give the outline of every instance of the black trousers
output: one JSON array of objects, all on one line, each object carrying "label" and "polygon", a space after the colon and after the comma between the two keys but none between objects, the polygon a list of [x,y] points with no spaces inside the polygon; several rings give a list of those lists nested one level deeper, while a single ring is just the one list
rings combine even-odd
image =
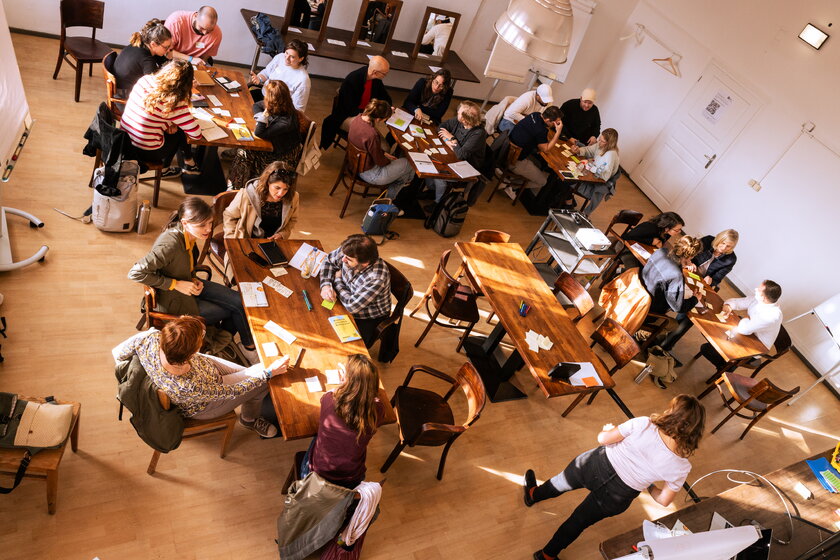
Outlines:
[{"label": "black trousers", "polygon": [[[587,528],[608,517],[617,515],[625,511],[640,492],[626,485],[616,473],[608,458],[604,447],[599,447],[583,453],[570,462],[564,471],[543,484],[534,493],[534,498],[554,497],[575,489],[586,488],[590,492],[558,529],[542,550],[548,556],[555,557],[570,544]],[[552,486],[546,493],[539,491],[548,485]]]},{"label": "black trousers", "polygon": [[701,345],[700,350],[701,354],[708,360],[718,369],[722,368],[727,362],[713,347],[710,343],[707,342]]},{"label": "black trousers", "polygon": [[366,319],[354,318],[359,332],[366,347],[366,348],[370,348],[376,340],[376,328],[380,323],[386,319],[386,317],[380,317],[382,318]]},{"label": "black trousers", "polygon": [[182,130],[178,129],[174,134],[164,134],[164,145],[154,150],[145,150],[132,145],[127,159],[136,159],[142,162],[149,162],[160,163],[164,166],[169,166],[175,154],[180,151],[187,158],[192,159],[191,150],[185,134]]}]

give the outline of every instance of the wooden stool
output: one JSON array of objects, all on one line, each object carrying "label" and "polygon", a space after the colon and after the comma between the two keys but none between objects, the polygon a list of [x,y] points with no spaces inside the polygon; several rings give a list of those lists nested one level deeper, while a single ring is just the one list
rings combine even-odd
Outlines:
[{"label": "wooden stool", "polygon": [[[56,509],[58,482],[58,469],[69,439],[73,453],[77,452],[79,427],[80,403],[69,401],[55,401],[59,404],[69,404],[73,406],[73,415],[69,436],[60,447],[53,449],[46,449],[33,455],[29,466],[25,474],[25,478],[34,478],[46,480],[48,514],[54,514]],[[25,453],[23,449],[0,449],[0,473],[14,475],[17,471],[19,464]],[[20,396],[21,399],[37,402],[46,402],[44,399]]]}]

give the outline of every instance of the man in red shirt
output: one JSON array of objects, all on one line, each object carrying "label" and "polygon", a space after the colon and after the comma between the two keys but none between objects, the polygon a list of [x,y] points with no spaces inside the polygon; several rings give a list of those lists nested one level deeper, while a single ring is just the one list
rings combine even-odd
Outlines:
[{"label": "man in red shirt", "polygon": [[202,6],[197,12],[181,11],[174,12],[167,17],[164,24],[172,36],[172,57],[187,60],[192,63],[198,65],[212,64],[212,57],[216,56],[222,39],[221,29],[217,25],[218,14],[215,9],[209,6]]}]

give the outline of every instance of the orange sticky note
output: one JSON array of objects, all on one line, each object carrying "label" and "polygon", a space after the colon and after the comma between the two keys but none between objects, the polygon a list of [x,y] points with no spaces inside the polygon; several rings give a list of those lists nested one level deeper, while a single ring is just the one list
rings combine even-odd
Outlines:
[{"label": "orange sticky note", "polygon": [[582,382],[588,387],[595,387],[600,385],[595,377],[584,377],[583,379],[582,377]]}]

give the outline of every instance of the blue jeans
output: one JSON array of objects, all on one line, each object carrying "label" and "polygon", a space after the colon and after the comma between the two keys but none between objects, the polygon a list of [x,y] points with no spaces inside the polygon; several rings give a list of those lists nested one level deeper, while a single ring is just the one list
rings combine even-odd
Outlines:
[{"label": "blue jeans", "polygon": [[514,128],[515,124],[511,121],[503,118],[499,122],[497,127],[500,132],[510,131]]},{"label": "blue jeans", "polygon": [[366,182],[376,185],[385,186],[387,189],[387,197],[393,200],[402,188],[410,184],[415,174],[414,170],[407,158],[400,158],[392,161],[387,166],[375,166],[359,174],[359,177]]},{"label": "blue jeans", "polygon": [[435,192],[435,196],[434,198],[435,202],[439,202],[445,193],[448,182],[446,180],[433,178],[427,178],[425,181],[427,188],[433,188]]},{"label": "blue jeans", "polygon": [[608,458],[604,447],[599,447],[583,453],[570,462],[564,471],[551,478],[550,483],[560,495],[571,490],[585,488],[589,490],[589,494],[557,530],[547,545],[543,548],[543,552],[551,557],[555,557],[570,544],[587,528],[605,518],[617,515],[625,511],[640,492],[627,486],[616,473]]},{"label": "blue jeans", "polygon": [[202,291],[197,297],[200,316],[204,318],[208,325],[214,325],[221,322],[224,329],[238,332],[243,346],[250,347],[254,344],[241,298],[239,293],[223,285],[209,281],[201,280],[203,287]]}]

